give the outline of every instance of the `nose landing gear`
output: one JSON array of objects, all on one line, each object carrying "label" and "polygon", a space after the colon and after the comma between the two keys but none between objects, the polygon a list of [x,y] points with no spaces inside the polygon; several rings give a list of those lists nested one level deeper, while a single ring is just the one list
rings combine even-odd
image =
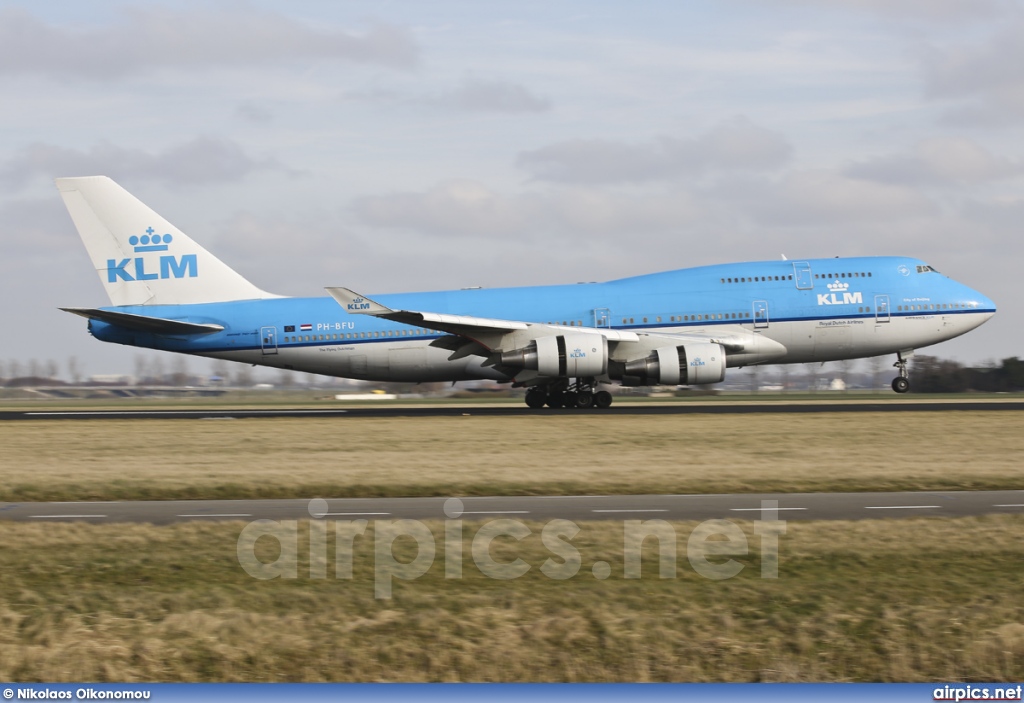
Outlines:
[{"label": "nose landing gear", "polygon": [[908,359],[904,358],[901,352],[897,352],[898,361],[893,365],[899,370],[899,376],[893,380],[891,386],[894,392],[902,394],[908,392],[910,388],[909,375],[907,368]]}]

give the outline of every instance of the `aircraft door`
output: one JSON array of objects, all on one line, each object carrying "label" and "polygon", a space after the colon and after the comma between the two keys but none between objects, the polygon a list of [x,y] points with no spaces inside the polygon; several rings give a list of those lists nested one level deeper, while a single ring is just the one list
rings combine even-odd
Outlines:
[{"label": "aircraft door", "polygon": [[593,310],[594,327],[599,328],[610,328],[610,310],[607,308],[598,308]]},{"label": "aircraft door", "polygon": [[813,278],[811,268],[808,262],[793,262],[794,279],[797,289],[804,290],[808,290],[813,289]]},{"label": "aircraft door", "polygon": [[261,327],[261,346],[263,355],[272,355],[278,353],[276,327]]},{"label": "aircraft door", "polygon": [[876,323],[888,323],[890,319],[889,295],[875,295],[875,317]]},{"label": "aircraft door", "polygon": [[767,301],[761,300],[753,301],[753,311],[754,329],[767,328],[769,324],[768,305]]}]

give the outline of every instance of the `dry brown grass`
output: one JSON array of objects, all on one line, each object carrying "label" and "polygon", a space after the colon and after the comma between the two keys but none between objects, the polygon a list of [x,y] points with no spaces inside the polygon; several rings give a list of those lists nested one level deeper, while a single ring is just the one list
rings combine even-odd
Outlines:
[{"label": "dry brown grass", "polygon": [[894,413],[777,415],[603,416],[202,420],[0,422],[0,501],[51,500],[267,497],[522,494],[987,489],[1024,489],[1022,414],[967,412],[923,413]]},{"label": "dry brown grass", "polygon": [[[167,527],[0,523],[0,679],[20,681],[325,681],[757,681],[880,680],[884,681],[1019,680],[1024,677],[1023,516],[993,516],[969,519],[791,523],[781,540],[780,579],[761,580],[756,554],[737,558],[747,566],[737,578],[714,582],[697,575],[682,559],[677,579],[658,579],[653,552],[641,580],[622,579],[622,524],[586,522],[574,542],[583,555],[583,570],[569,581],[551,581],[536,568],[549,556],[537,534],[494,550],[501,559],[522,558],[534,568],[518,581],[485,579],[466,557],[463,580],[444,580],[441,558],[421,580],[397,583],[392,601],[373,598],[371,538],[360,538],[354,580],[253,580],[235,562],[235,545],[241,523],[192,523]],[[589,572],[596,559],[612,564],[612,578],[598,582]],[[679,523],[676,533],[686,536],[694,525]],[[442,526],[432,525],[440,546]],[[759,544],[746,525],[752,548]]]}]

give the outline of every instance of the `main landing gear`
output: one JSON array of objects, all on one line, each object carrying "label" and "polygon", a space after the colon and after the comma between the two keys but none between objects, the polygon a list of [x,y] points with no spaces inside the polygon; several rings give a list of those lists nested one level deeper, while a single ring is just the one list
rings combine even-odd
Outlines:
[{"label": "main landing gear", "polygon": [[530,408],[539,409],[545,406],[552,408],[572,408],[587,409],[592,408],[605,409],[611,406],[613,398],[608,391],[595,391],[595,378],[579,379],[572,383],[569,378],[543,386],[533,386],[527,392],[525,400]]},{"label": "main landing gear", "polygon": [[907,364],[908,360],[903,357],[901,353],[897,353],[898,360],[894,365],[899,371],[899,376],[894,379],[891,384],[893,391],[900,394],[907,393],[910,388],[909,376],[907,368]]}]

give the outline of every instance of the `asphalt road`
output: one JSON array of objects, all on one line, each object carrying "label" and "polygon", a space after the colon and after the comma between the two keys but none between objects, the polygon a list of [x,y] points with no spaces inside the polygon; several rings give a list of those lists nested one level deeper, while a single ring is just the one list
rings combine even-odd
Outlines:
[{"label": "asphalt road", "polygon": [[[0,520],[39,522],[54,521],[79,521],[93,523],[142,523],[165,524],[194,520],[308,519],[312,517],[335,520],[354,519],[376,520],[461,518],[469,521],[502,518],[545,521],[558,518],[576,521],[641,519],[702,520],[714,518],[808,520],[845,520],[904,517],[958,517],[997,513],[1024,514],[1024,491],[993,491],[770,494],[563,496],[428,498],[312,499],[251,500],[0,503]],[[777,502],[777,517],[764,513]]]},{"label": "asphalt road", "polygon": [[791,402],[735,403],[722,401],[703,403],[662,403],[618,404],[606,410],[531,409],[517,405],[482,405],[375,406],[371,407],[235,409],[211,408],[182,409],[40,410],[1,411],[0,421],[35,420],[128,419],[226,419],[315,417],[328,418],[492,416],[545,416],[552,417],[577,416],[582,413],[603,416],[700,414],[867,412],[1023,411],[1024,401],[905,401],[883,402],[844,401],[836,402]]}]

